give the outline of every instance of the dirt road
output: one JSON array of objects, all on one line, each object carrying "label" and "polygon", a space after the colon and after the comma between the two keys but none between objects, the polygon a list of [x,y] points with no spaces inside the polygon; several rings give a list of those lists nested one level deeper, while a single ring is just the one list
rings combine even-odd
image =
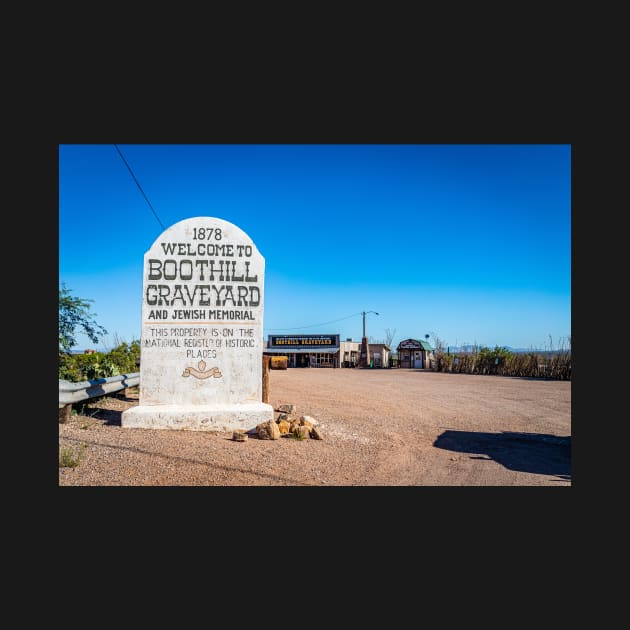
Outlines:
[{"label": "dirt road", "polygon": [[294,403],[298,414],[311,415],[318,421],[324,440],[296,439],[231,441],[231,434],[189,431],[124,429],[120,426],[120,412],[138,403],[137,394],[108,397],[87,405],[82,414],[59,426],[59,444],[81,456],[78,466],[59,468],[59,485],[176,485],[245,486],[261,485],[380,486],[571,486],[571,382],[518,378],[438,373],[409,369],[293,369],[270,372],[270,404]]}]

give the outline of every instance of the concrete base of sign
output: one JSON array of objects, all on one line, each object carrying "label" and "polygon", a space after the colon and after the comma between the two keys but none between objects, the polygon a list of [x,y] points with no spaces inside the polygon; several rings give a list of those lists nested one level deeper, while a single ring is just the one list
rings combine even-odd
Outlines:
[{"label": "concrete base of sign", "polygon": [[121,422],[122,427],[131,428],[164,429],[206,431],[233,431],[237,429],[253,429],[259,424],[274,418],[274,410],[271,405],[260,402],[254,403],[232,404],[194,405],[148,405],[132,407],[122,413]]}]

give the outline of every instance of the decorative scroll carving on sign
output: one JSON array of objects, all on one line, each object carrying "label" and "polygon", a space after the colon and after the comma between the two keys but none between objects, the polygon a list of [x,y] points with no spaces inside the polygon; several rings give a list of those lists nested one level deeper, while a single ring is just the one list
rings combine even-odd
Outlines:
[{"label": "decorative scroll carving on sign", "polygon": [[222,375],[218,367],[209,368],[208,370],[205,370],[207,364],[202,360],[198,362],[197,368],[191,367],[186,367],[182,375],[184,377],[188,377],[191,375],[199,379],[206,379],[212,377],[221,379]]}]

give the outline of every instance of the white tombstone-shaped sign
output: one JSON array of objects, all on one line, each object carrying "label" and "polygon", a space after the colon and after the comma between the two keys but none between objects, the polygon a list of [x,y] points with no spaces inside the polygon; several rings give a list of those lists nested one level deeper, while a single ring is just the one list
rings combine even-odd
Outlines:
[{"label": "white tombstone-shaped sign", "polygon": [[265,261],[249,236],[233,223],[214,217],[195,217],[178,222],[163,232],[144,255],[139,405],[123,412],[122,427],[137,428],[208,430],[228,431],[240,428],[249,429],[274,417],[272,406],[262,402],[262,345]]}]

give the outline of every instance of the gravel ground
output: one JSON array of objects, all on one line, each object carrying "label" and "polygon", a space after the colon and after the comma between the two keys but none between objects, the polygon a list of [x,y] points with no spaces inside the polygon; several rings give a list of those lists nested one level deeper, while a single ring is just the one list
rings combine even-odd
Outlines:
[{"label": "gravel ground", "polygon": [[120,424],[121,411],[138,404],[137,388],[86,403],[66,424],[59,424],[59,446],[80,458],[77,467],[59,467],[59,486],[512,486],[571,486],[571,382],[520,378],[436,373],[410,369],[294,369],[270,371],[270,403],[275,407],[283,403],[295,403],[298,413],[315,417],[324,440],[263,440],[252,437],[243,443],[231,440],[231,433],[165,430],[123,429]]}]

